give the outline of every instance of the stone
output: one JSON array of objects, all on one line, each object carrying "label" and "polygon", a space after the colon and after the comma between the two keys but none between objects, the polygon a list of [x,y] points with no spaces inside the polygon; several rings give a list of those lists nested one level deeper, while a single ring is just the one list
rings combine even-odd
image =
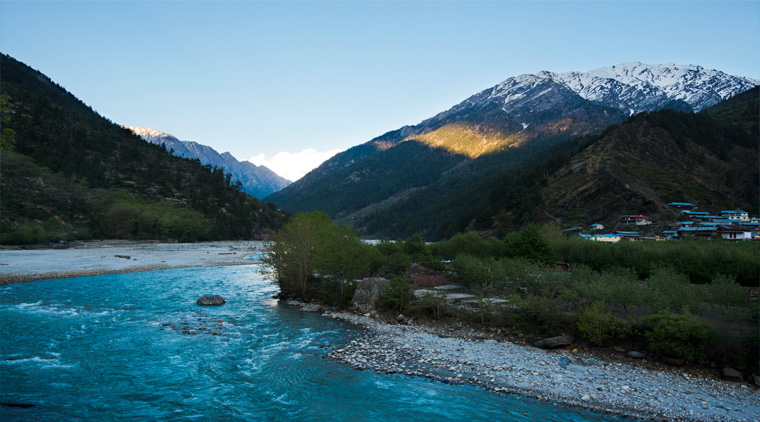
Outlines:
[{"label": "stone", "polygon": [[682,366],[686,364],[686,361],[682,359],[676,358],[664,357],[663,359],[662,357],[662,362],[672,366],[678,366],[678,367]]},{"label": "stone", "polygon": [[646,355],[643,353],[636,351],[632,350],[626,353],[627,358],[628,357],[634,359],[641,359],[645,358]]},{"label": "stone", "polygon": [[754,383],[756,386],[760,386],[760,376],[758,375],[753,375],[753,379]]},{"label": "stone", "polygon": [[615,346],[617,347],[613,347],[613,350],[616,352],[621,353],[625,353],[625,349],[621,347]]},{"label": "stone", "polygon": [[396,318],[396,321],[401,324],[402,324],[406,322],[406,319],[404,315],[403,314],[399,314]]},{"label": "stone", "polygon": [[302,307],[301,306],[301,311],[306,312],[321,312],[323,308],[320,305],[316,304],[307,304]]},{"label": "stone", "polygon": [[369,313],[377,308],[383,288],[388,284],[389,280],[384,278],[376,278],[366,278],[360,281],[358,284],[352,299],[354,310],[361,314]]},{"label": "stone", "polygon": [[206,306],[219,306],[224,304],[225,300],[219,295],[205,295],[196,301],[197,305]]},{"label": "stone", "polygon": [[570,345],[575,340],[572,336],[564,334],[563,335],[547,338],[545,338],[535,342],[534,346],[544,349],[551,349],[563,347]]},{"label": "stone", "polygon": [[559,364],[562,369],[566,368],[572,361],[569,357],[565,356],[564,356],[559,359]]},{"label": "stone", "polygon": [[737,381],[739,382],[743,380],[743,376],[740,372],[733,368],[728,367],[724,367],[721,372],[721,376],[725,379],[729,381]]}]

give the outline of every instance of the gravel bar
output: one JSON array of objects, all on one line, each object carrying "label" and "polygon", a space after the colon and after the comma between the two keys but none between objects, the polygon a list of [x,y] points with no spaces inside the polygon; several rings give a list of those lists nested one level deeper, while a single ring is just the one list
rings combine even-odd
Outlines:
[{"label": "gravel bar", "polygon": [[550,351],[491,339],[476,340],[457,337],[448,331],[432,327],[386,324],[367,317],[344,313],[326,313],[325,315],[366,327],[365,333],[342,348],[331,350],[328,356],[359,370],[371,370],[383,373],[423,377],[452,384],[468,384],[482,387],[497,393],[509,393],[610,414],[645,419],[677,421],[760,421],[760,392],[751,385],[692,375],[682,370],[660,371],[646,368],[636,361],[621,362],[564,349]]}]

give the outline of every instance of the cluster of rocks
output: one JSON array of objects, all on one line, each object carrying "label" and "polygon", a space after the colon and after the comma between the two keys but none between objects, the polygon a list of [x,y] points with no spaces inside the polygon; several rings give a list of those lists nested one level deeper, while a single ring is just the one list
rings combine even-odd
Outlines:
[{"label": "cluster of rocks", "polygon": [[749,385],[702,377],[685,371],[659,371],[648,369],[637,359],[631,358],[626,362],[614,361],[563,348],[559,343],[567,342],[568,338],[544,339],[543,346],[558,348],[549,350],[499,341],[483,336],[464,339],[445,329],[408,325],[384,324],[362,315],[331,313],[331,317],[338,318],[367,327],[367,333],[342,347],[330,351],[328,356],[357,369],[424,377],[454,384],[464,383],[476,385],[501,393],[512,393],[597,411],[641,418],[657,418],[667,420],[749,421],[760,419],[760,395]]}]

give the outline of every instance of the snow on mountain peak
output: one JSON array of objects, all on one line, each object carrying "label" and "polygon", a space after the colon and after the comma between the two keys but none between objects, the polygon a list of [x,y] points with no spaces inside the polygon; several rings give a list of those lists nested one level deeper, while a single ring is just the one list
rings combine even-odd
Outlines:
[{"label": "snow on mountain peak", "polygon": [[[534,94],[533,89],[550,81],[565,86],[585,99],[628,111],[632,114],[644,111],[652,111],[679,100],[689,104],[693,110],[699,111],[703,109],[760,84],[760,81],[726,74],[720,71],[707,69],[697,65],[682,65],[671,63],[650,65],[635,61],[600,68],[586,72],[575,72],[557,73],[542,71],[533,75],[520,75],[506,80],[492,88],[488,100],[502,100],[507,112],[509,104]],[[542,94],[552,87],[548,86],[538,93]]]},{"label": "snow on mountain peak", "polygon": [[136,135],[148,141],[167,137],[177,139],[173,135],[149,128],[145,128],[133,126],[122,126],[122,128],[127,129],[131,131]]}]

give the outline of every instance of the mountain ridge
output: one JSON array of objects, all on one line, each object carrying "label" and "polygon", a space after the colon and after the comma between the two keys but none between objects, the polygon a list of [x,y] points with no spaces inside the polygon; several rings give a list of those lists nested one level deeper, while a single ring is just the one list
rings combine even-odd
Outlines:
[{"label": "mountain ridge", "polygon": [[[413,202],[435,186],[436,197],[455,195],[460,186],[493,176],[533,154],[574,137],[598,133],[612,124],[621,122],[638,111],[652,111],[665,108],[691,112],[704,108],[752,87],[757,81],[691,65],[647,65],[632,62],[586,72],[544,73],[515,76],[469,97],[456,105],[417,124],[390,131],[333,157],[298,181],[267,198],[282,208],[292,211],[324,210],[338,220],[361,227],[372,227],[372,215],[387,206],[414,208]],[[426,166],[425,162],[444,164],[439,156],[450,154],[449,167],[434,166],[429,169],[446,179],[447,188],[436,182],[427,185],[403,174],[408,164],[391,152],[408,141],[428,145],[428,149],[415,149],[419,165]],[[356,184],[362,184],[364,190],[373,192],[363,197]],[[340,188],[357,198],[347,201]],[[396,191],[387,191],[388,185],[396,185]],[[382,191],[388,194],[382,198],[378,197]]]},{"label": "mountain ridge", "polygon": [[224,168],[225,172],[232,175],[232,182],[241,181],[243,191],[254,197],[261,199],[284,188],[292,182],[278,175],[270,169],[264,166],[258,166],[247,161],[239,161],[229,152],[219,153],[212,147],[192,141],[183,141],[172,135],[158,130],[133,126],[123,126],[147,142],[158,145],[165,145],[167,150],[171,151],[174,155],[190,159],[199,159],[202,164],[220,168]]}]

